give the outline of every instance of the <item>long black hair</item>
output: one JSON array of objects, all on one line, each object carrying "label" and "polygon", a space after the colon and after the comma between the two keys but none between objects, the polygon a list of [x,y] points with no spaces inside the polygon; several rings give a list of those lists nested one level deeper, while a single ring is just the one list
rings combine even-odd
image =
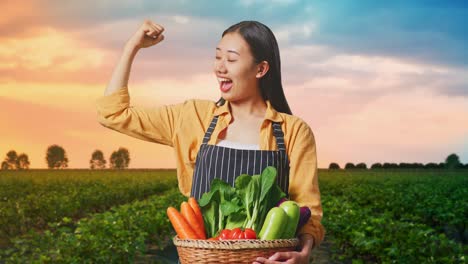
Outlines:
[{"label": "long black hair", "polygon": [[[281,67],[279,49],[276,39],[272,31],[265,25],[256,21],[243,21],[229,27],[223,32],[222,37],[229,33],[237,32],[242,36],[249,46],[256,64],[266,60],[269,64],[269,70],[260,80],[260,86],[261,94],[264,100],[269,100],[272,106],[276,111],[292,115],[291,111],[284,94],[281,79]],[[225,99],[221,97],[216,103],[219,106],[225,104]]]}]

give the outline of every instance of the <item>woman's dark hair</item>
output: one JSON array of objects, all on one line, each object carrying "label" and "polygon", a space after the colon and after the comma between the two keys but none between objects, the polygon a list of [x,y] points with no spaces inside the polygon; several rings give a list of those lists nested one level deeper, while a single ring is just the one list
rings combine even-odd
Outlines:
[{"label": "woman's dark hair", "polygon": [[[260,80],[260,86],[261,94],[264,100],[269,100],[272,106],[276,111],[292,115],[291,111],[284,94],[281,79],[280,55],[278,45],[275,37],[272,31],[265,25],[256,21],[243,21],[231,26],[223,32],[222,37],[229,33],[238,32],[248,44],[256,63],[260,63],[262,61],[267,61],[269,64],[269,70]],[[225,104],[225,99],[221,97],[216,103],[219,106]]]}]

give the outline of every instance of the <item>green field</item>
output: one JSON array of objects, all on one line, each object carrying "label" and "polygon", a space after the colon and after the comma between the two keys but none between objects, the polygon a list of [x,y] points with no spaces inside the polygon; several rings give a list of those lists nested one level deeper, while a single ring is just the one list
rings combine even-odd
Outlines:
[{"label": "green field", "polygon": [[[93,171],[87,170],[31,170],[27,171],[0,171],[0,263],[112,263],[133,262],[136,257],[144,255],[148,247],[163,249],[174,233],[164,212],[168,206],[178,206],[184,198],[178,191],[175,170],[149,170]],[[424,170],[341,170],[337,171],[319,170],[319,176],[324,214],[323,223],[327,231],[326,239],[330,245],[328,249],[334,262],[355,263],[466,263],[468,232],[467,228],[468,210],[468,171]]]},{"label": "green field", "polygon": [[335,258],[351,260],[356,263],[466,263],[468,232],[468,171],[424,170],[399,170],[381,170],[321,171],[319,178],[324,216],[323,223],[334,246]]}]

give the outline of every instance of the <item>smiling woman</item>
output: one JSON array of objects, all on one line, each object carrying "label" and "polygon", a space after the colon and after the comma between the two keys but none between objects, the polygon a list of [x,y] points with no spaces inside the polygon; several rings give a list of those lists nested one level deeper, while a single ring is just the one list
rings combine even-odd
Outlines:
[{"label": "smiling woman", "polygon": [[[221,41],[216,49],[215,73],[218,77],[218,81],[224,80],[233,82],[234,78],[241,82],[240,87],[244,86],[251,87],[258,85],[260,94],[264,100],[270,100],[274,108],[278,111],[289,114],[292,114],[284,94],[281,81],[280,60],[279,49],[276,39],[270,29],[262,24],[251,21],[243,21],[230,27],[223,32]],[[228,95],[223,94],[217,104],[222,106],[225,101],[230,99]],[[225,78],[225,73],[229,68],[230,78]],[[226,93],[229,89],[224,91],[221,84],[221,90]],[[228,49],[223,50],[223,47],[232,47]],[[244,91],[246,97],[249,91]],[[252,93],[259,91],[252,89]],[[243,81],[247,85],[242,85]],[[249,75],[249,72],[254,73]]]},{"label": "smiling woman", "polygon": [[278,185],[290,200],[296,201],[299,206],[307,206],[312,213],[310,219],[297,233],[302,242],[302,250],[274,254],[270,259],[258,258],[257,261],[263,263],[273,263],[278,260],[288,260],[292,263],[304,263],[309,261],[311,249],[323,240],[325,231],[321,223],[322,211],[318,181],[317,159],[315,139],[311,128],[301,119],[292,114],[284,94],[281,79],[279,49],[273,32],[265,25],[256,21],[243,21],[232,26],[224,31],[215,51],[214,72],[218,80],[221,97],[217,102],[207,100],[191,99],[179,104],[150,108],[146,107],[130,106],[130,98],[127,87],[131,65],[138,50],[156,45],[164,39],[162,26],[147,19],[124,47],[124,51],[115,69],[104,95],[97,100],[98,120],[104,126],[124,134],[144,140],[174,147],[177,163],[178,185],[182,194],[199,199],[204,193],[209,192],[211,180],[221,178],[233,186],[237,177],[243,174],[254,175],[259,174],[268,166],[274,166],[278,172],[276,180]]}]

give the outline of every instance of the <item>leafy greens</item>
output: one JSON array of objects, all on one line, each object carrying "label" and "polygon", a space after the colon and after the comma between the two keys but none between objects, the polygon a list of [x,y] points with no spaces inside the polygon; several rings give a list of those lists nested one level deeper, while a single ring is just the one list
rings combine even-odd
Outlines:
[{"label": "leafy greens", "polygon": [[258,233],[262,227],[264,221],[269,210],[274,207],[281,198],[286,197],[286,195],[276,183],[277,171],[275,167],[267,166],[260,175],[253,175],[243,174],[237,177],[233,187],[224,181],[219,179],[213,179],[210,191],[203,194],[199,201],[202,212],[208,237],[217,236],[220,231],[226,228],[232,229],[236,227],[247,228],[251,228]]}]

